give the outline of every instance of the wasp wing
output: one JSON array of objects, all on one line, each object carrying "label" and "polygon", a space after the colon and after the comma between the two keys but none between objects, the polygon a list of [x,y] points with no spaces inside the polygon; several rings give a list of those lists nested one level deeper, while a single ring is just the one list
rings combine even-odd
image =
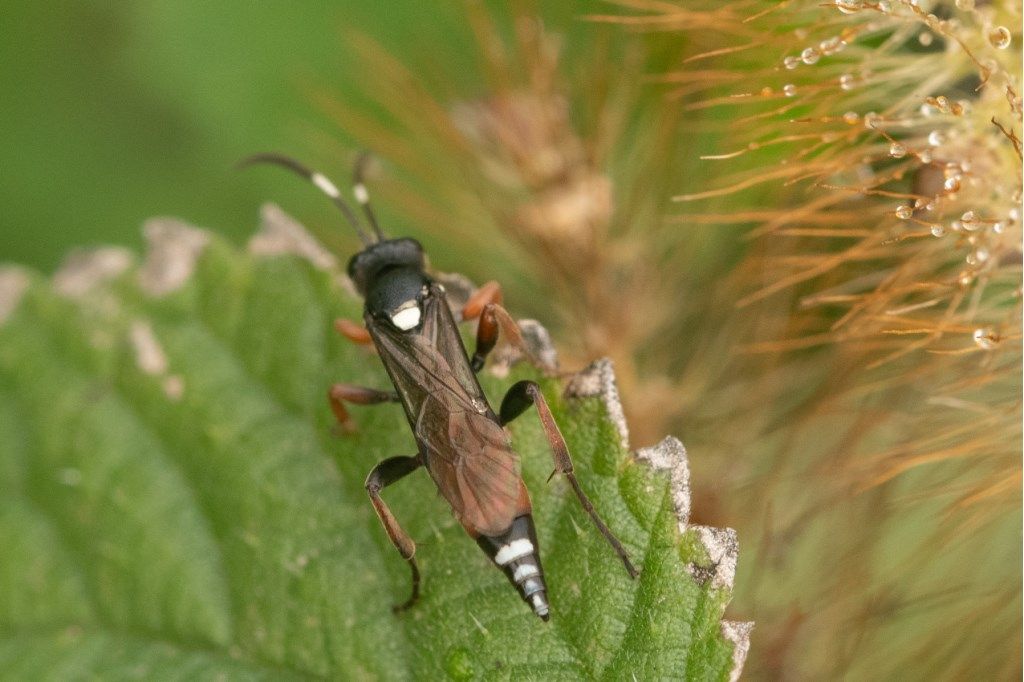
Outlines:
[{"label": "wasp wing", "polygon": [[434,287],[424,302],[424,320],[421,333],[405,334],[368,319],[368,327],[405,408],[427,468],[439,489],[463,525],[485,535],[496,535],[505,531],[521,511],[520,464],[505,433],[488,404],[470,367],[455,323],[443,294]]}]

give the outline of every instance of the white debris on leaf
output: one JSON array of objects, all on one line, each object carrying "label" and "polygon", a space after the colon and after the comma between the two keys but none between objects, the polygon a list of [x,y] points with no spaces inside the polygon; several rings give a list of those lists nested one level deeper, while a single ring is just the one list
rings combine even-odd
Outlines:
[{"label": "white debris on leaf", "polygon": [[154,331],[151,324],[146,320],[138,319],[131,323],[129,331],[129,339],[135,354],[135,362],[141,371],[148,375],[162,379],[161,386],[164,392],[170,399],[175,401],[180,400],[184,392],[184,381],[181,376],[168,374],[169,366],[167,356]]},{"label": "white debris on leaf", "polygon": [[150,296],[159,297],[170,294],[184,286],[194,271],[197,261],[209,240],[209,235],[203,230],[177,219],[168,217],[156,217],[146,221],[143,227],[143,231],[148,247],[145,259],[138,276],[141,289]]},{"label": "white debris on leaf", "polygon": [[707,526],[695,525],[689,527],[703,546],[708,556],[708,562],[688,564],[687,569],[700,584],[708,584],[715,589],[731,589],[734,583],[738,554],[738,538],[735,530],[728,528],[718,528]]},{"label": "white debris on leaf", "polygon": [[612,421],[619,433],[621,442],[624,448],[629,448],[629,433],[623,409],[617,388],[612,361],[605,357],[592,363],[570,379],[564,394],[569,398],[600,397],[604,403],[609,417]]},{"label": "white debris on leaf", "polygon": [[520,330],[525,351],[511,344],[503,344],[493,353],[493,359],[490,363],[490,371],[497,376],[502,377],[507,376],[512,366],[528,358],[547,375],[555,375],[558,370],[558,356],[549,333],[538,321],[529,319],[520,319],[516,321]]},{"label": "white debris on leaf", "polygon": [[179,375],[168,375],[163,382],[163,389],[166,395],[174,401],[180,400],[184,393],[185,384],[183,378]]},{"label": "white debris on leaf", "polygon": [[260,231],[250,239],[247,247],[250,253],[261,256],[268,256],[289,254],[298,256],[307,260],[317,269],[328,271],[337,268],[337,258],[323,247],[307,230],[304,226],[273,203],[266,203],[260,209]]},{"label": "white debris on leaf", "polygon": [[750,635],[755,623],[748,621],[734,621],[722,620],[720,630],[723,637],[734,644],[734,648],[732,658],[733,666],[730,672],[730,682],[738,682],[750,647]]},{"label": "white debris on leaf", "polygon": [[541,368],[550,373],[558,372],[558,356],[549,332],[545,327],[535,320],[529,319],[519,319],[518,324],[522,333],[523,340],[529,354],[540,364]]},{"label": "white debris on leaf", "polygon": [[12,315],[19,305],[30,284],[30,280],[25,271],[16,267],[1,267],[0,272],[0,324],[2,324]]},{"label": "white debris on leaf", "polygon": [[145,373],[151,375],[161,375],[167,372],[168,366],[167,357],[149,322],[142,320],[134,320],[131,325],[129,336],[135,355],[136,365]]},{"label": "white debris on leaf", "polygon": [[670,488],[673,505],[677,517],[680,532],[684,532],[688,525],[691,506],[690,478],[686,448],[676,437],[668,436],[655,446],[638,449],[635,454],[637,459],[646,462],[654,469],[668,472],[670,480]]},{"label": "white debris on leaf", "polygon": [[59,294],[68,298],[79,299],[103,284],[114,279],[126,271],[134,263],[134,257],[129,250],[119,247],[97,247],[99,248],[73,250],[64,260],[53,276],[53,288]]},{"label": "white debris on leaf", "polygon": [[[691,491],[687,452],[682,442],[670,435],[654,446],[635,451],[635,459],[657,470],[668,472],[672,501],[680,532],[693,532],[708,556],[708,561],[687,564],[686,569],[699,584],[730,592],[734,583],[738,556],[738,540],[735,530],[688,524],[691,507]],[[619,431],[624,447],[628,448],[628,430],[616,383],[613,366],[609,359],[600,359],[572,377],[565,392],[567,398],[600,397],[609,416]],[[755,623],[723,620],[720,624],[720,631],[723,637],[734,645],[729,681],[734,682],[740,677],[750,646],[749,635]]]}]

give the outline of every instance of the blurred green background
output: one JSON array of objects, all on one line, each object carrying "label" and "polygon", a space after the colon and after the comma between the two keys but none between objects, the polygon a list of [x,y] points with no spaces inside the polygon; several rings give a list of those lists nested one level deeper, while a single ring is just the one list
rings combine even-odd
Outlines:
[{"label": "blurred green background", "polygon": [[[153,215],[174,215],[217,230],[238,242],[254,230],[259,203],[273,197],[305,220],[334,219],[322,198],[274,174],[232,172],[233,162],[257,150],[278,149],[321,162],[314,149],[309,127],[320,115],[306,95],[311,87],[341,87],[373,75],[359,72],[343,58],[342,31],[355,29],[382,40],[402,57],[425,44],[467,45],[467,31],[451,30],[458,14],[433,3],[362,3],[349,0],[321,3],[166,0],[130,3],[61,0],[44,3],[4,3],[0,74],[6,95],[0,109],[0,145],[4,156],[0,198],[0,261],[22,262],[51,272],[69,247],[102,243],[141,245],[140,222]],[[327,170],[344,176],[347,161]]]}]

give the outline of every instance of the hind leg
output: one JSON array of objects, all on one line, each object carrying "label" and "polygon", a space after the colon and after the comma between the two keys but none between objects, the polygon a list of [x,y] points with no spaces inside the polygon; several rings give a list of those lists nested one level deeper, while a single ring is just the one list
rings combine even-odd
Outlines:
[{"label": "hind leg", "polygon": [[380,496],[381,491],[389,485],[403,478],[420,467],[422,463],[417,456],[399,456],[384,460],[377,464],[367,477],[365,487],[377,514],[391,542],[410,566],[412,582],[412,593],[408,600],[392,607],[395,613],[403,611],[415,604],[419,597],[420,573],[414,557],[416,546],[411,537],[401,528],[390,509]]},{"label": "hind leg", "polygon": [[591,502],[582,489],[575,475],[572,461],[565,441],[552,415],[538,384],[532,381],[525,380],[517,383],[506,393],[500,408],[500,420],[503,426],[522,414],[531,404],[536,406],[543,429],[551,447],[555,466],[552,477],[557,473],[563,474],[568,480],[582,507],[622,561],[631,578],[636,578],[638,573],[621,543],[602,520]]}]

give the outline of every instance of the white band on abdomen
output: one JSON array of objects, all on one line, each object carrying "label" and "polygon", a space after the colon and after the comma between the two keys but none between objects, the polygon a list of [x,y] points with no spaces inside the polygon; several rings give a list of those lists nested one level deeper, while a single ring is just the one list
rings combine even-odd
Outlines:
[{"label": "white band on abdomen", "polygon": [[495,562],[499,565],[504,565],[512,561],[523,557],[533,553],[534,548],[530,540],[524,538],[520,538],[506,545],[502,546],[495,556]]}]

